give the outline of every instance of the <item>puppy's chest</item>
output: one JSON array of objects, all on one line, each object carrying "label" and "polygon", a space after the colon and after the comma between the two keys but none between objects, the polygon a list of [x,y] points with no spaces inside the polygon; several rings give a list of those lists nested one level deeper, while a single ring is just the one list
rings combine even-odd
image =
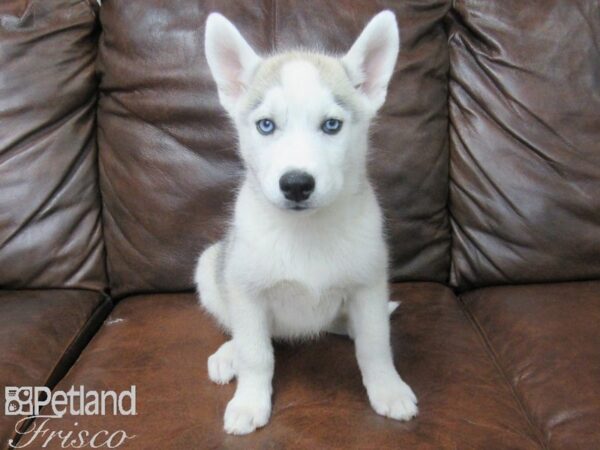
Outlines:
[{"label": "puppy's chest", "polygon": [[364,282],[371,273],[371,268],[375,266],[378,255],[374,255],[371,248],[362,242],[347,237],[343,238],[333,236],[328,239],[315,238],[311,239],[301,239],[291,238],[274,240],[256,244],[262,247],[255,253],[261,257],[256,259],[253,265],[253,271],[258,279],[262,279],[265,287],[275,286],[279,283],[289,288],[291,282],[296,286],[302,286],[313,292],[325,293],[343,289],[349,289]]},{"label": "puppy's chest", "polygon": [[347,294],[346,289],[336,288],[331,288],[318,292],[313,291],[305,286],[293,281],[282,281],[264,291],[263,301],[267,302],[267,309],[269,313],[271,324],[271,331],[274,336],[284,337],[303,336],[321,332],[339,315]]}]

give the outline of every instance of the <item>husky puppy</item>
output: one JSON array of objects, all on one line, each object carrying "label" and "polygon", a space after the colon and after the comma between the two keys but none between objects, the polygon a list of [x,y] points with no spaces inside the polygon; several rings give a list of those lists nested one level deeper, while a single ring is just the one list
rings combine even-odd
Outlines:
[{"label": "husky puppy", "polygon": [[208,359],[209,378],[220,385],[237,377],[237,389],[224,414],[224,430],[230,434],[247,434],[266,424],[270,418],[274,355],[271,339],[312,336],[347,323],[347,333],[355,340],[356,356],[371,405],[378,414],[405,421],[417,415],[416,396],[395,370],[390,346],[387,251],[382,229],[382,214],[366,172],[369,123],[383,103],[399,50],[399,32],[394,14],[387,10],[373,17],[346,55],[340,58],[314,52],[298,51],[259,57],[232,23],[220,14],[212,13],[206,22],[205,53],[222,104],[237,127],[240,154],[246,171],[236,200],[232,225],[224,239],[206,249],[199,258],[195,276],[201,304],[233,336]]}]

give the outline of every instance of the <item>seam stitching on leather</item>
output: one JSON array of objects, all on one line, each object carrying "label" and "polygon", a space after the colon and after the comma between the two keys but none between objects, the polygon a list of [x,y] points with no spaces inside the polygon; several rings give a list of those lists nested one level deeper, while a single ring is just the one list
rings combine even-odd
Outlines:
[{"label": "seam stitching on leather", "polygon": [[535,423],[516,388],[510,380],[507,373],[501,364],[498,357],[485,332],[482,327],[474,316],[470,311],[467,305],[463,300],[462,296],[457,296],[457,301],[461,309],[482,341],[484,347],[489,356],[501,377],[508,386],[518,406],[525,418],[531,431],[538,441],[542,449],[549,450],[548,444],[547,444],[542,431]]},{"label": "seam stitching on leather", "polygon": [[95,68],[97,84],[97,88],[95,104],[94,123],[95,137],[95,167],[97,187],[97,193],[101,239],[102,247],[102,266],[104,271],[105,281],[103,292],[110,296],[112,285],[111,275],[109,273],[109,267],[106,234],[105,213],[106,207],[102,187],[102,174],[100,166],[101,162],[99,136],[99,122],[98,118],[100,97],[100,80],[98,76],[98,63],[100,39],[102,31],[100,22],[99,24],[100,28],[97,39],[97,52],[95,60]]},{"label": "seam stitching on leather", "polygon": [[454,243],[454,235],[452,225],[451,194],[450,189],[450,181],[452,166],[452,160],[451,162],[452,152],[450,134],[451,123],[450,120],[450,92],[451,72],[452,66],[451,64],[449,26],[446,25],[451,16],[454,5],[454,0],[452,1],[440,22],[442,31],[446,37],[447,64],[445,85],[446,93],[446,101],[445,105],[446,113],[446,124],[445,147],[447,158],[447,176],[445,209],[447,230],[448,234],[448,269],[446,275],[446,284],[452,286],[453,274],[455,267],[453,255]]},{"label": "seam stitching on leather", "polygon": [[[102,314],[106,308],[112,309],[110,297],[103,293],[100,293],[102,299],[94,309],[76,335],[71,340],[61,355],[61,356],[53,368],[48,374],[44,383],[44,385],[52,389],[62,380],[68,371],[58,380],[50,385],[53,378],[56,378],[56,374],[65,356],[69,354],[78,344],[82,337],[90,328],[92,323],[96,320],[98,315]],[[96,334],[95,332],[90,339]],[[81,349],[83,351],[85,347]],[[72,366],[68,368],[70,370]]]},{"label": "seam stitching on leather", "polygon": [[270,51],[275,52],[277,48],[277,35],[276,37],[277,31],[277,0],[272,0],[271,5],[271,43],[272,49]]}]

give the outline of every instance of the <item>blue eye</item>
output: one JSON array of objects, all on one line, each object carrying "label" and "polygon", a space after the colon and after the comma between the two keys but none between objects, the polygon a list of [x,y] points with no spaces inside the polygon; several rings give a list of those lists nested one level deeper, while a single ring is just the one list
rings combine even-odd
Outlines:
[{"label": "blue eye", "polygon": [[272,134],[275,130],[276,128],[275,124],[272,120],[268,119],[261,119],[256,122],[256,127],[260,134],[264,135],[268,135]]},{"label": "blue eye", "polygon": [[342,127],[342,121],[337,119],[332,118],[328,118],[330,119],[325,120],[322,125],[321,128],[324,133],[331,135],[337,134],[341,129]]}]

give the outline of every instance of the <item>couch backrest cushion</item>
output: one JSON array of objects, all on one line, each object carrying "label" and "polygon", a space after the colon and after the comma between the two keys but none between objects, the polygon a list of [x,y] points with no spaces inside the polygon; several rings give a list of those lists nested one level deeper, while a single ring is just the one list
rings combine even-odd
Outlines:
[{"label": "couch backrest cushion", "polygon": [[12,0],[0,2],[0,288],[31,288],[72,287],[100,290],[105,288],[104,253],[101,228],[95,132],[96,79],[95,70],[97,27],[95,0]]},{"label": "couch backrest cushion", "polygon": [[450,204],[453,234],[451,282],[463,288],[478,285],[522,282],[570,280],[600,277],[600,19],[600,3],[596,0],[539,0],[530,2],[502,1],[457,0],[450,32],[451,77],[450,84],[451,154]]},{"label": "couch backrest cushion", "polygon": [[232,19],[258,51],[265,52],[301,45],[323,47],[333,51],[345,52],[371,16],[387,7],[396,11],[401,29],[402,47],[394,80],[373,137],[372,173],[387,215],[392,254],[392,276],[397,279],[447,280],[449,265],[449,230],[446,210],[448,171],[446,90],[448,62],[446,38],[442,21],[450,2],[429,0],[417,2],[264,1],[224,2],[200,0],[112,0],[102,5],[99,68],[102,78],[98,117],[101,178],[109,272],[113,294],[117,297],[128,293],[161,290],[183,290],[192,288],[193,267],[200,251],[223,234],[241,167],[235,151],[235,134],[217,100],[216,91],[203,54],[203,28],[208,12],[219,11]]}]

